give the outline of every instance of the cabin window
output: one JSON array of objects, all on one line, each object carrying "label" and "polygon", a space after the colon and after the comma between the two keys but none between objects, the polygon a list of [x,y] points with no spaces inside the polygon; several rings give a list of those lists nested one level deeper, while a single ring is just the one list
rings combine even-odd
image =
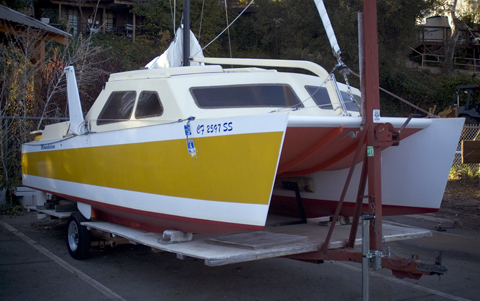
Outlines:
[{"label": "cabin window", "polygon": [[[315,102],[321,109],[325,109],[332,110],[333,108],[326,88],[317,86],[304,86],[312,98]],[[345,105],[348,111],[354,111],[358,112],[360,110],[355,103],[351,100],[348,92],[341,91],[342,97],[345,103]],[[361,101],[360,96],[352,94],[352,95],[360,106]]]},{"label": "cabin window", "polygon": [[163,107],[159,98],[157,92],[151,91],[142,91],[139,97],[135,113],[135,118],[138,119],[160,116],[163,114]]},{"label": "cabin window", "polygon": [[[346,107],[348,111],[354,111],[358,112],[359,111],[359,107],[351,100],[349,93],[347,92],[342,91],[341,93]],[[352,95],[354,99],[355,99],[359,106],[361,105],[361,97],[357,95],[353,94]]]},{"label": "cabin window", "polygon": [[317,105],[318,106],[322,109],[329,110],[333,110],[333,107],[330,100],[327,89],[325,87],[313,86],[305,86],[306,89],[310,95]]},{"label": "cabin window", "polygon": [[136,91],[118,91],[111,93],[97,120],[97,125],[101,125],[129,120],[132,113],[136,97]]},{"label": "cabin window", "polygon": [[260,85],[217,86],[215,87],[199,87],[191,88],[191,92],[197,105],[201,108],[207,109],[222,108],[255,107],[304,107],[293,90],[289,85],[275,84],[262,84]]}]

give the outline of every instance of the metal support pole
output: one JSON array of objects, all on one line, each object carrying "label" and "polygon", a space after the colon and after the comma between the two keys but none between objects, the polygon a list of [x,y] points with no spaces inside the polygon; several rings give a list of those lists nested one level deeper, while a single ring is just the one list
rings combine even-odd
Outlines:
[{"label": "metal support pole", "polygon": [[184,0],[183,3],[183,22],[184,26],[183,31],[183,66],[190,66],[190,60],[189,62],[190,56],[190,0]]},{"label": "metal support pole", "polygon": [[367,164],[367,160],[366,155],[363,162],[363,164],[357,194],[357,196],[354,215],[353,214],[352,224],[350,232],[349,239],[347,245],[348,247],[353,249],[355,244],[356,237],[358,226],[360,220],[362,207],[363,202],[366,185],[368,170]]},{"label": "metal support pole", "polygon": [[358,37],[359,65],[361,97],[361,109],[362,121],[361,126],[364,127],[366,123],[367,114],[366,113],[367,108],[366,104],[365,91],[366,90],[365,85],[365,56],[364,33],[364,19],[363,12],[359,12],[357,16],[358,16]]},{"label": "metal support pole", "polygon": [[369,263],[372,256],[369,249],[370,242],[369,235],[370,228],[369,226],[370,220],[372,220],[375,218],[373,216],[369,216],[368,213],[363,213],[362,218],[362,301],[369,301]]},{"label": "metal support pole", "polygon": [[366,108],[367,124],[371,125],[368,130],[367,139],[368,188],[370,215],[374,215],[378,218],[372,221],[372,227],[370,229],[370,237],[371,249],[378,250],[382,250],[382,204],[381,181],[381,150],[382,146],[376,141],[375,134],[375,125],[379,123],[380,115],[379,75],[378,56],[377,17],[376,0],[364,0],[364,14],[363,18],[364,22],[365,72],[365,88]]}]

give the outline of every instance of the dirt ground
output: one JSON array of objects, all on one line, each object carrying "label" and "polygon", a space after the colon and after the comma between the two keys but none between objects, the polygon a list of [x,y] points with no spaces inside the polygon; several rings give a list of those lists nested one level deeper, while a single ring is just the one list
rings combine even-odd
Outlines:
[{"label": "dirt ground", "polygon": [[[468,229],[480,230],[480,186],[478,180],[462,179],[456,180],[449,180],[443,198],[441,207],[438,213],[435,213],[435,216],[447,218],[454,221],[454,227],[458,227]],[[453,225],[444,225],[448,227]]]}]

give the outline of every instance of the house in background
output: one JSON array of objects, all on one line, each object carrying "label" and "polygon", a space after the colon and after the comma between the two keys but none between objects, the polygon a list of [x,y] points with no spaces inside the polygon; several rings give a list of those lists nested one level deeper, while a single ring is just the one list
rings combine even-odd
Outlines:
[{"label": "house in background", "polygon": [[[134,3],[144,1],[142,0],[88,0],[84,1],[80,0],[48,0],[44,1],[38,1],[42,11],[48,10],[55,11],[57,16],[57,20],[62,20],[66,21],[67,31],[74,35],[92,32],[113,33],[127,36],[135,40],[136,31],[141,20],[140,18],[130,11]],[[46,18],[42,18],[44,22],[52,22]],[[61,25],[59,24],[51,24],[54,25]]]},{"label": "house in background", "polygon": [[45,56],[45,43],[48,41],[53,41],[62,45],[67,45],[68,39],[71,35],[68,33],[19,12],[4,6],[0,4],[0,42],[4,42],[4,35],[7,34],[24,37],[27,41],[27,42],[15,46],[24,51],[35,55],[31,59],[32,64],[39,64],[39,67],[34,75],[34,82],[36,86],[42,85],[42,77],[41,73],[43,69]]},{"label": "house in background", "polygon": [[[411,57],[418,63],[421,69],[433,71],[432,67],[440,68],[444,61],[444,48],[447,42],[447,38],[451,36],[451,30],[447,16],[433,16],[426,19],[422,29],[419,33],[417,44],[412,48],[412,53]],[[459,36],[456,45],[456,50],[453,63],[456,69],[460,69],[478,71],[480,67],[480,29],[477,27],[471,28],[465,28],[459,29]]]},{"label": "house in background", "polygon": [[[131,38],[135,41],[135,37],[141,24],[143,17],[140,17],[131,12],[132,6],[136,3],[146,1],[144,0],[37,0],[36,6],[40,8],[37,12],[40,15],[35,16],[39,19],[44,16],[44,10],[55,11],[55,20],[63,20],[66,26],[66,30],[74,35],[92,32],[113,33],[125,36]],[[226,5],[229,10],[239,13],[247,6],[248,2],[237,0],[226,0]],[[248,12],[254,12],[254,4],[245,11]],[[225,6],[225,0],[219,0],[218,5]],[[42,18],[44,22],[53,22],[47,18]],[[53,23],[54,27],[62,25]]]},{"label": "house in background", "polygon": [[[111,33],[124,34],[135,39],[136,30],[141,23],[142,17],[137,16],[131,12],[131,8],[135,3],[145,1],[143,0],[49,0],[38,0],[42,7],[56,8],[59,18],[65,18],[68,23],[68,31],[73,34],[87,33],[91,30],[98,31],[105,33]],[[239,13],[247,6],[248,2],[237,0],[227,0],[226,4],[229,10]],[[254,4],[245,11],[248,12],[254,12]],[[225,4],[224,0],[219,0],[219,5],[224,6]]]}]

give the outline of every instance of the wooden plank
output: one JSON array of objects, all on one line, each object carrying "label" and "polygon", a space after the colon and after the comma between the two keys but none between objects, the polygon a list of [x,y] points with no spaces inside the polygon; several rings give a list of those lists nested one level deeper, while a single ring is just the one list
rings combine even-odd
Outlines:
[{"label": "wooden plank", "polygon": [[72,212],[56,212],[55,210],[51,209],[37,209],[37,212],[40,213],[46,214],[52,216],[62,219],[64,219],[69,218]]},{"label": "wooden plank", "polygon": [[[179,257],[191,257],[201,259],[209,266],[217,266],[262,259],[280,257],[297,254],[317,251],[323,243],[328,227],[320,226],[315,220],[311,220],[306,224],[283,226],[267,226],[263,232],[269,232],[270,237],[282,237],[270,234],[281,234],[307,238],[294,243],[279,244],[268,248],[248,249],[232,245],[230,246],[207,243],[207,241],[230,235],[224,234],[195,234],[192,241],[173,244],[161,244],[162,233],[154,233],[132,228],[117,224],[99,221],[81,223],[91,229],[95,229],[126,238],[131,242],[148,246],[154,249],[175,253]],[[402,225],[395,225],[385,222],[383,228],[384,242],[431,236],[431,231]],[[346,237],[348,237],[350,230],[350,225],[336,226],[330,245],[330,249],[342,248]],[[359,229],[355,245],[361,245],[361,231]],[[276,224],[277,222],[268,224]]]},{"label": "wooden plank", "polygon": [[276,246],[297,243],[307,241],[308,237],[304,236],[260,231],[255,232],[239,233],[213,238],[207,239],[206,242],[214,244],[244,248],[253,250],[271,248]]},{"label": "wooden plank", "polygon": [[480,163],[480,140],[476,141],[470,140],[463,140],[462,143],[462,162],[463,164],[476,163]]}]

